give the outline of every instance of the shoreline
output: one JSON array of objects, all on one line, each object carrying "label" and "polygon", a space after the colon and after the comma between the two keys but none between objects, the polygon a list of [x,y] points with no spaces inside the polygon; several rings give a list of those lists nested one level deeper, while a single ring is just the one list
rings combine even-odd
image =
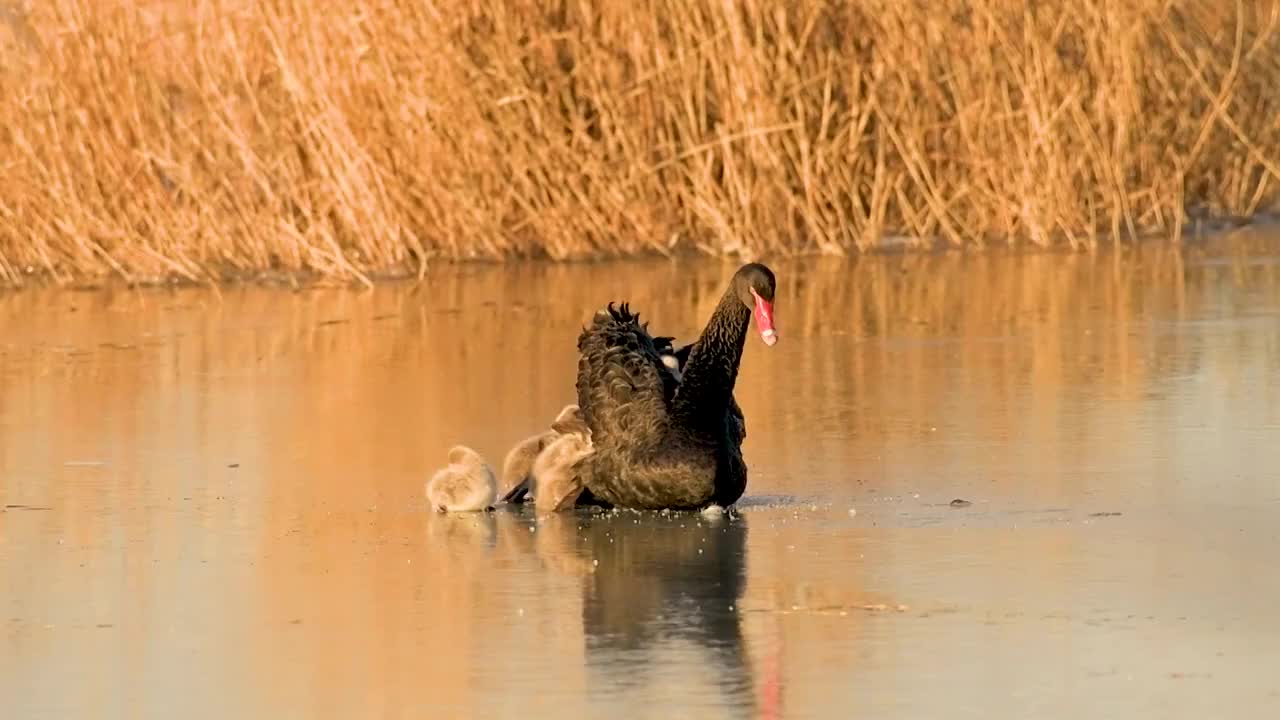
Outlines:
[{"label": "shoreline", "polygon": [[23,284],[0,283],[0,295],[39,289],[57,289],[77,292],[122,289],[204,289],[219,290],[242,287],[287,289],[293,291],[340,288],[363,289],[425,282],[440,269],[450,273],[520,267],[568,267],[691,262],[736,264],[761,259],[777,264],[827,258],[854,261],[863,258],[894,256],[984,255],[1037,256],[1095,254],[1118,251],[1140,251],[1154,247],[1200,248],[1233,241],[1239,233],[1255,233],[1261,236],[1250,240],[1280,247],[1280,213],[1261,213],[1248,218],[1212,218],[1184,225],[1181,238],[1176,240],[1156,233],[1125,241],[1099,240],[1074,246],[1064,242],[1043,246],[1022,242],[955,246],[940,238],[925,240],[902,235],[885,236],[877,245],[866,249],[852,248],[842,254],[812,251],[771,254],[736,253],[715,255],[688,249],[674,253],[640,252],[609,257],[554,259],[544,256],[526,256],[454,258],[441,257],[430,260],[420,268],[397,268],[362,271],[358,274],[332,275],[316,271],[252,270],[226,273],[198,281],[175,275],[127,279],[116,274],[59,281],[49,272],[35,272],[25,276]]}]

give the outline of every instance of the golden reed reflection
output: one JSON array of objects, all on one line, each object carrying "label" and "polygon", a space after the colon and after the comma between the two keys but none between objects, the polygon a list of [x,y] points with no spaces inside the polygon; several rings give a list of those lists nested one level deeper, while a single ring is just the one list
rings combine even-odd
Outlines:
[{"label": "golden reed reflection", "polygon": [[[623,264],[442,268],[421,284],[382,286],[371,291],[232,289],[31,291],[0,295],[0,489],[6,502],[48,506],[39,523],[0,523],[4,553],[27,561],[5,564],[6,608],[66,605],[55,596],[81,580],[79,567],[106,568],[122,547],[197,547],[200,559],[245,569],[193,588],[236,596],[201,632],[228,634],[251,651],[219,659],[230,669],[255,658],[244,672],[253,695],[321,717],[410,715],[420,707],[496,707],[504,689],[524,688],[526,704],[548,683],[561,699],[587,695],[591,648],[651,643],[645,623],[682,582],[662,568],[672,552],[725,575],[710,603],[741,596],[748,607],[775,608],[795,604],[814,568],[786,549],[803,539],[799,530],[665,534],[657,524],[627,527],[628,543],[617,543],[619,527],[558,517],[536,525],[517,515],[427,519],[421,486],[454,442],[466,441],[496,464],[515,441],[542,428],[573,395],[577,331],[607,300],[628,299],[657,332],[693,338],[737,263],[656,260]],[[1230,374],[1234,358],[1280,357],[1275,334],[1237,336],[1234,349],[1188,347],[1194,336],[1147,332],[1152,322],[1193,320],[1222,307],[1224,288],[1252,307],[1280,308],[1280,264],[1256,261],[1275,239],[1241,234],[1209,247],[1152,245],[1095,255],[945,254],[777,261],[779,346],[768,351],[752,337],[736,392],[748,419],[747,459],[764,469],[802,467],[829,438],[865,458],[909,445],[947,417],[985,438],[1062,433],[1054,424],[1080,387],[1105,397],[1138,401],[1209,351],[1217,372]],[[727,674],[746,679],[726,691],[763,712],[783,701],[786,623],[767,613],[707,616],[699,641],[716,647]],[[160,563],[128,555],[125,582],[94,585],[106,608],[144,608],[182,600],[171,592],[190,556],[159,552]],[[823,575],[821,604],[895,602],[866,591],[862,567],[851,563],[847,572]],[[507,647],[550,659],[537,677],[516,666],[489,673]],[[803,491],[804,478],[766,472],[748,494]],[[58,557],[42,538],[55,531],[79,547],[75,563]],[[964,378],[982,380],[970,403],[946,403]],[[30,567],[43,564],[61,583],[29,582]],[[859,537],[844,537],[841,552],[856,556]]]}]

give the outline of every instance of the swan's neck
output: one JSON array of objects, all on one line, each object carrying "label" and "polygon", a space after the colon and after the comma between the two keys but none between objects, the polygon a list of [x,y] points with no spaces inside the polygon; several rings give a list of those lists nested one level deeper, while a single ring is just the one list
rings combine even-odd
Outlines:
[{"label": "swan's neck", "polygon": [[673,412],[678,422],[687,429],[715,434],[723,431],[725,415],[733,393],[742,352],[751,317],[751,311],[738,299],[731,286],[720,301],[699,338],[691,350],[675,400]]}]

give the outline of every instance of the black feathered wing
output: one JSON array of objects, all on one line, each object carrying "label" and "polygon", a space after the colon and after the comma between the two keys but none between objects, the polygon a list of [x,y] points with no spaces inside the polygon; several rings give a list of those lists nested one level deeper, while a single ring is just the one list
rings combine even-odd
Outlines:
[{"label": "black feathered wing", "polygon": [[[636,455],[659,446],[670,421],[669,411],[677,382],[662,363],[660,350],[670,351],[670,338],[653,338],[626,303],[617,308],[611,303],[606,310],[599,311],[578,339],[579,360],[576,387],[579,408],[585,428],[553,428],[560,432],[589,430],[593,454],[573,464],[575,471],[590,478],[593,470],[611,477],[625,472]],[[532,478],[527,478],[502,497],[502,502],[523,503],[529,499]]]},{"label": "black feathered wing", "polygon": [[625,303],[616,309],[611,302],[606,310],[597,313],[589,327],[583,330],[578,339],[579,359],[577,381],[578,404],[590,432],[594,451],[626,455],[652,450],[663,441],[670,422],[670,404],[675,391],[675,379],[665,370],[653,338]]}]

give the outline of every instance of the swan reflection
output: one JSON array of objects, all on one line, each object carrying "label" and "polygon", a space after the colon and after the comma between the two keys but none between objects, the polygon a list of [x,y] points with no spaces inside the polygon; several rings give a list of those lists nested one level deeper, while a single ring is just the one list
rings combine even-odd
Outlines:
[{"label": "swan reflection", "polygon": [[697,515],[661,515],[620,513],[557,518],[539,528],[545,546],[573,552],[540,553],[545,561],[558,554],[560,568],[583,572],[583,628],[591,686],[647,694],[653,685],[670,681],[682,687],[714,687],[715,705],[754,715],[753,679],[738,607],[745,587],[747,523],[744,517],[707,519]]}]

